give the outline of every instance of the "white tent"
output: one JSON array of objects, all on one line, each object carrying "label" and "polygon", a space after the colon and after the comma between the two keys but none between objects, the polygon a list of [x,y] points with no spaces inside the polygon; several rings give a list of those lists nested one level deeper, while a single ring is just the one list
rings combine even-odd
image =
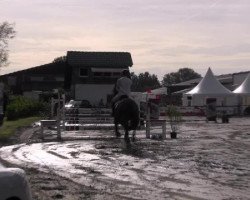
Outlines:
[{"label": "white tent", "polygon": [[213,100],[216,104],[216,106],[236,106],[237,104],[237,99],[233,93],[222,85],[216,78],[213,73],[211,69],[209,68],[206,74],[203,79],[199,82],[199,84],[190,91],[184,94],[183,97],[183,106],[206,106],[208,102],[208,100]]},{"label": "white tent", "polygon": [[206,94],[204,95],[210,94],[214,94],[212,95],[219,94],[232,94],[232,92],[223,86],[216,78],[210,68],[209,68],[205,76],[204,77],[195,88],[194,88],[190,91],[186,93],[190,95],[199,94]]},{"label": "white tent", "polygon": [[250,73],[249,73],[245,80],[244,80],[240,86],[232,92],[238,95],[238,104],[240,111],[240,113],[246,113],[250,112],[250,108],[247,107],[250,107]]},{"label": "white tent", "polygon": [[248,75],[241,85],[233,91],[234,93],[239,94],[245,94],[250,96],[250,72]]}]

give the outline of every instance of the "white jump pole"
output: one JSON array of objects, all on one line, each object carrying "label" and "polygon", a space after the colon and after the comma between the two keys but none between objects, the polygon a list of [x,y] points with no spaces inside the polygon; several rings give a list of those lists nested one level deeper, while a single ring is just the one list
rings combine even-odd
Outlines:
[{"label": "white jump pole", "polygon": [[63,103],[62,112],[62,118],[63,126],[63,130],[65,130],[65,94],[62,94],[62,105]]}]

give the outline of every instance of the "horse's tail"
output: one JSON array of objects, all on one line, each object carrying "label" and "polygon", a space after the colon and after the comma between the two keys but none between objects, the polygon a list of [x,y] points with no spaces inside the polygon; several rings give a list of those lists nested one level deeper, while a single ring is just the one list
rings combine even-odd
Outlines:
[{"label": "horse's tail", "polygon": [[137,120],[137,118],[132,120],[131,121],[129,128],[131,130],[136,130],[139,123],[139,116]]},{"label": "horse's tail", "polygon": [[139,123],[139,110],[138,106],[135,102],[135,101],[129,98],[126,98],[117,103],[116,107],[114,109],[114,116],[116,125],[118,123],[120,123],[125,129],[132,130],[136,130],[137,127]]},{"label": "horse's tail", "polygon": [[139,109],[137,104],[133,101],[132,102],[132,106],[131,110],[133,111],[132,113],[133,117],[132,115],[129,128],[131,130],[136,130],[137,127],[139,123]]}]

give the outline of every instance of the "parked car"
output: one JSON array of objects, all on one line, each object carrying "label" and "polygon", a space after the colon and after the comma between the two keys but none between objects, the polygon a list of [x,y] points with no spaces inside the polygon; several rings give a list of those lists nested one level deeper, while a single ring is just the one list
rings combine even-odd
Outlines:
[{"label": "parked car", "polygon": [[25,171],[19,168],[0,168],[0,199],[3,200],[31,200],[31,194],[29,184],[26,175]]},{"label": "parked car", "polygon": [[88,100],[70,100],[65,106],[66,109],[75,108],[91,108],[92,106]]}]

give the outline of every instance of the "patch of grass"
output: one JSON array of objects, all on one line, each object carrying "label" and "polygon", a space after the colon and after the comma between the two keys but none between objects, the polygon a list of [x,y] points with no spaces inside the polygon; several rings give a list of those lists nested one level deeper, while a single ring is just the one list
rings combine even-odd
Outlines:
[{"label": "patch of grass", "polygon": [[0,141],[5,141],[14,134],[17,130],[18,129],[22,127],[29,126],[33,123],[40,120],[42,118],[40,117],[27,117],[29,118],[24,118],[12,121],[6,121],[6,119],[5,119],[3,124],[0,128]]}]

